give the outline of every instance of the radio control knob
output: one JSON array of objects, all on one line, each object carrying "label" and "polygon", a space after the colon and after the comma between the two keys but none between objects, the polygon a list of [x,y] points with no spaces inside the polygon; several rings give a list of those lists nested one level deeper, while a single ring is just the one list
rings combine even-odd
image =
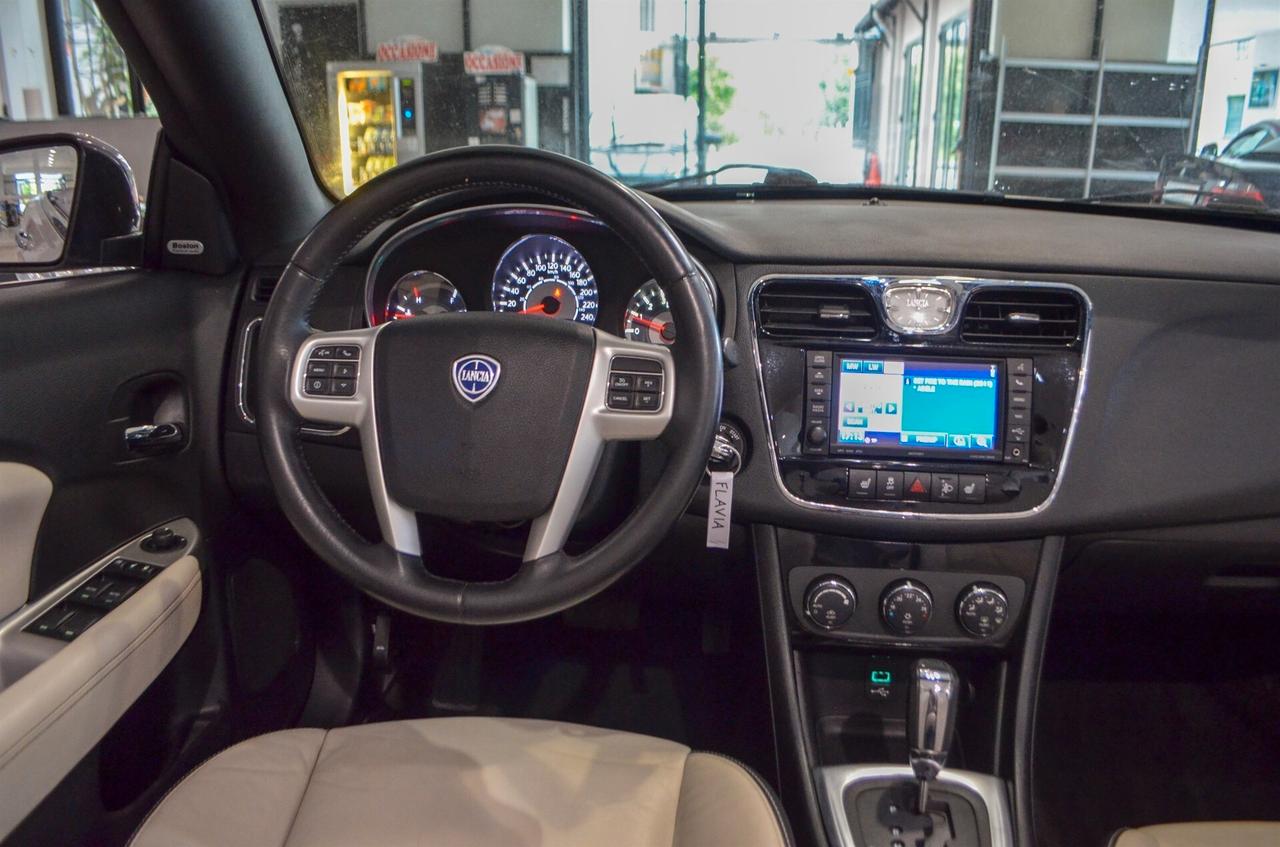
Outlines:
[{"label": "radio control knob", "polygon": [[809,428],[806,434],[806,439],[811,446],[817,447],[826,444],[828,437],[827,429],[818,423]]},{"label": "radio control knob", "polygon": [[815,581],[807,588],[804,604],[805,614],[814,624],[824,629],[835,629],[845,624],[852,617],[857,605],[856,592],[848,582],[837,577],[826,577]]},{"label": "radio control knob", "polygon": [[910,636],[918,633],[928,622],[932,615],[932,597],[927,588],[921,583],[910,580],[902,580],[889,585],[881,596],[881,618],[886,627],[896,634],[903,636]]},{"label": "radio control knob", "polygon": [[957,621],[966,632],[977,638],[988,638],[997,634],[1007,621],[1009,609],[1007,597],[998,586],[985,583],[974,583],[965,588],[961,593],[956,608]]}]

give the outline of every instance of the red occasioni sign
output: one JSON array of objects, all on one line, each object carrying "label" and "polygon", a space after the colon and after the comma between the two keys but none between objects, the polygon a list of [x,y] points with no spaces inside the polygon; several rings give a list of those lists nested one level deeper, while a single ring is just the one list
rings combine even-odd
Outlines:
[{"label": "red occasioni sign", "polygon": [[439,54],[437,42],[417,37],[404,37],[378,44],[376,51],[377,61],[386,62],[416,61],[433,63],[438,61]]},{"label": "red occasioni sign", "polygon": [[463,56],[465,73],[473,75],[504,75],[523,74],[525,70],[525,54],[504,48],[493,48],[465,52]]}]

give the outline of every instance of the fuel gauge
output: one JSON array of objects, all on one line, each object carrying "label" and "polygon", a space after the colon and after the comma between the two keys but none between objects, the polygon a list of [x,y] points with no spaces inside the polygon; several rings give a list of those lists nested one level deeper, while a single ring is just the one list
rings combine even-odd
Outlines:
[{"label": "fuel gauge", "polygon": [[385,321],[400,320],[422,316],[447,313],[466,312],[467,308],[462,295],[448,279],[437,273],[429,271],[415,271],[405,275],[398,280],[389,294],[384,316]]}]

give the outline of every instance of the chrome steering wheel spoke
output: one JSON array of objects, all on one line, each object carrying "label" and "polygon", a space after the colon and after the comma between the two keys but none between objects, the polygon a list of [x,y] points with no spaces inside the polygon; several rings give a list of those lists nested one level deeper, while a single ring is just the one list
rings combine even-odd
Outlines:
[{"label": "chrome steering wheel spoke", "polygon": [[381,326],[361,330],[313,333],[301,346],[292,366],[287,391],[294,410],[306,421],[351,426],[359,431],[364,463],[378,521],[385,541],[401,554],[421,556],[421,545],[415,513],[394,500],[388,492],[382,466],[375,416],[374,391],[374,348]]},{"label": "chrome steering wheel spoke", "polygon": [[612,441],[646,441],[661,437],[671,420],[676,389],[674,358],[666,347],[619,338],[596,329],[595,350],[586,396],[562,479],[551,508],[532,522],[523,558],[527,563],[561,551],[585,499],[606,444]]}]

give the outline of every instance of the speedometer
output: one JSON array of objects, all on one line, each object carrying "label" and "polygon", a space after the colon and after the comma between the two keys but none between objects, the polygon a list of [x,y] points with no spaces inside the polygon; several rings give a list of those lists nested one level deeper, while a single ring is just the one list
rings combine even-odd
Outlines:
[{"label": "speedometer", "polygon": [[599,304],[599,292],[591,269],[577,249],[563,239],[548,234],[533,234],[521,238],[508,247],[495,270],[492,286],[493,307],[495,311],[545,316],[558,319],[573,320],[589,325],[595,325]]}]

